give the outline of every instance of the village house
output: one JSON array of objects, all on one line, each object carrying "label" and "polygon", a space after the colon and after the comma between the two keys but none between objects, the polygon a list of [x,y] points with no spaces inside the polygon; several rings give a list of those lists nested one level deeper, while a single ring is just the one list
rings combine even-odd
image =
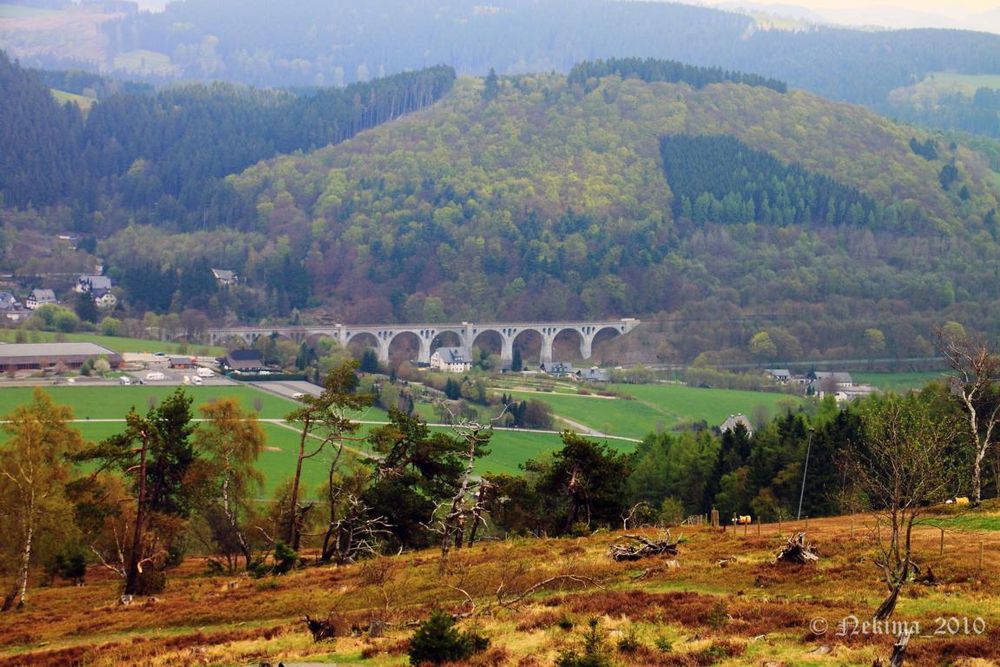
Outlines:
[{"label": "village house", "polygon": [[228,287],[237,284],[238,278],[234,271],[221,269],[212,268],[211,270],[214,277],[220,287]]},{"label": "village house", "polygon": [[113,309],[117,304],[117,297],[109,290],[100,290],[94,289],[92,293],[94,297],[95,304],[102,309]]},{"label": "village house", "polygon": [[430,367],[444,372],[459,373],[465,372],[471,369],[472,363],[469,354],[462,347],[443,347],[438,349],[431,355],[430,362]]},{"label": "village house", "polygon": [[5,291],[0,291],[0,311],[7,312],[16,309],[19,304],[15,296],[11,292]]},{"label": "village house", "polygon": [[765,369],[765,373],[771,379],[782,384],[786,384],[792,379],[792,375],[789,369]]},{"label": "village house", "polygon": [[736,415],[731,415],[720,425],[719,429],[720,433],[725,433],[728,431],[735,431],[737,427],[742,425],[746,430],[748,435],[752,435],[753,431],[752,425],[748,418],[741,413],[734,414]]},{"label": "village house", "polygon": [[[112,283],[111,279],[105,276],[97,275],[81,275],[78,279],[77,284],[73,289],[78,293],[92,293],[101,292],[102,294],[108,292],[112,287]],[[97,298],[95,293],[95,299]]]},{"label": "village house", "polygon": [[41,306],[49,304],[55,304],[57,301],[53,290],[49,289],[33,289],[26,301],[25,307],[30,310],[34,310]]}]

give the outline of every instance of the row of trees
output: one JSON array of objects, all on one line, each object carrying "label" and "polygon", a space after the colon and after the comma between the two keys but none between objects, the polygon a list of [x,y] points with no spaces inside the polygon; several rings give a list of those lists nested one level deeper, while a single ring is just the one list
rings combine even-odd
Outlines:
[{"label": "row of trees", "polygon": [[577,85],[586,90],[591,90],[597,86],[599,79],[612,75],[627,78],[633,77],[649,82],[686,83],[696,88],[701,88],[709,84],[727,82],[755,86],[761,86],[783,93],[787,91],[787,86],[784,82],[754,74],[735,71],[726,71],[719,67],[699,67],[675,61],[650,58],[613,58],[606,60],[590,61],[574,65],[567,77],[569,85]]}]

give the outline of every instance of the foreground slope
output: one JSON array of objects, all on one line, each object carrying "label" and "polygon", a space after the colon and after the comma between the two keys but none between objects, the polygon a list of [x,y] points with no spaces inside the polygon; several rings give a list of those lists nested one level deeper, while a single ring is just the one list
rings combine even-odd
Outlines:
[{"label": "foreground slope", "polygon": [[[432,108],[330,148],[262,163],[229,181],[257,213],[252,228],[271,235],[282,234],[303,251],[317,299],[346,321],[394,319],[526,317],[549,318],[678,312],[693,316],[766,312],[797,320],[795,335],[802,350],[826,350],[816,326],[833,326],[842,345],[859,337],[866,326],[906,329],[888,334],[890,349],[900,354],[920,353],[930,335],[925,319],[955,318],[987,329],[989,325],[965,306],[990,302],[996,295],[979,277],[995,269],[997,192],[994,177],[980,156],[964,148],[940,143],[932,160],[913,152],[927,137],[857,107],[832,103],[802,92],[782,94],[768,88],[719,83],[702,87],[607,77],[579,87],[556,75],[508,79],[496,100],[484,101],[478,81],[461,80],[452,94]],[[744,145],[856,190],[875,202],[885,215],[853,224],[776,224],[695,222],[671,211],[675,201],[660,158],[661,137],[675,135],[732,135]],[[954,179],[943,186],[942,171],[954,170]],[[844,317],[858,318],[855,329],[845,329]]]},{"label": "foreground slope", "polygon": [[[491,649],[474,664],[551,665],[562,650],[582,648],[582,634],[590,618],[597,618],[615,664],[708,665],[784,664],[858,665],[888,656],[895,632],[866,632],[837,636],[837,622],[852,615],[864,620],[885,594],[870,559],[874,554],[870,516],[809,521],[808,535],[822,557],[816,566],[773,565],[774,552],[805,523],[762,526],[759,538],[754,528],[724,533],[704,527],[686,527],[676,564],[655,558],[635,563],[614,563],[607,555],[608,547],[623,535],[603,532],[585,538],[554,540],[519,539],[486,543],[453,554],[446,575],[438,575],[435,552],[410,553],[343,567],[310,568],[279,577],[260,580],[203,576],[204,562],[192,558],[173,574],[163,595],[123,607],[114,603],[121,586],[93,567],[83,588],[60,584],[35,592],[24,612],[0,615],[0,665],[115,665],[124,663],[229,665],[306,661],[377,665],[407,665],[406,649],[415,624],[436,608],[469,616],[460,623],[490,638]],[[893,620],[920,623],[921,633],[910,641],[907,664],[995,665],[1000,658],[1000,605],[996,596],[998,533],[969,531],[952,525],[941,557],[936,527],[921,527],[914,536],[918,563],[935,571],[936,583],[908,585]],[[355,635],[315,644],[301,621],[303,614],[321,618],[331,614],[345,635],[351,626],[368,627],[374,620],[387,623],[384,636]],[[638,645],[629,653],[618,650],[620,638],[632,636]],[[814,618],[828,623],[824,633],[814,633]],[[987,554],[983,569],[979,567],[980,542]]]}]

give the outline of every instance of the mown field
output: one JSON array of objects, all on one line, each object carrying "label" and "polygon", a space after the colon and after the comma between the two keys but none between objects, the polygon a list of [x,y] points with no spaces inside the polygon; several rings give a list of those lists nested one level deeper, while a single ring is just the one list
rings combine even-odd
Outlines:
[{"label": "mown field", "polygon": [[[294,428],[283,423],[283,419],[296,406],[292,401],[246,386],[193,386],[184,389],[194,399],[193,408],[221,397],[235,397],[244,408],[254,410],[260,405],[259,418],[270,421],[263,426],[267,439],[266,449],[258,461],[265,479],[264,496],[269,497],[279,483],[293,475],[298,445],[298,433]],[[81,387],[48,387],[44,389],[56,403],[71,406],[77,421],[76,425],[87,440],[98,441],[120,431],[126,414],[133,405],[141,413],[171,394],[176,387],[143,385],[139,386]],[[518,474],[520,465],[529,460],[559,449],[562,444],[557,434],[498,429],[491,440],[490,455],[477,462],[476,473],[486,472]],[[318,493],[326,480],[329,457],[323,454],[304,463],[303,478],[308,493]],[[8,414],[17,406],[30,400],[33,388],[0,388],[0,415]],[[384,410],[370,408],[354,416],[358,421],[386,423],[389,419]],[[630,451],[635,448],[633,443],[609,439],[608,444],[619,451]],[[364,442],[346,442],[347,448],[365,452],[369,451]],[[363,424],[356,437],[364,437],[375,424]],[[449,430],[436,426],[434,430]]]},{"label": "mown field", "polygon": [[[613,665],[721,666],[768,665],[827,667],[886,664],[896,632],[859,630],[850,618],[868,619],[885,592],[872,561],[874,546],[871,516],[810,520],[807,535],[822,558],[812,566],[775,565],[774,554],[791,532],[805,529],[805,523],[751,527],[746,534],[691,526],[673,531],[686,537],[675,560],[654,558],[634,563],[611,561],[608,546],[624,539],[621,533],[602,532],[583,538],[490,541],[453,553],[444,575],[439,575],[436,551],[408,553],[347,566],[312,566],[280,577],[257,580],[236,576],[206,576],[204,560],[192,558],[170,573],[167,589],[153,599],[116,606],[120,583],[99,567],[90,567],[83,589],[59,582],[49,588],[31,588],[25,610],[0,616],[0,667],[84,664],[95,667],[118,665],[250,665],[300,662],[384,666],[408,664],[407,647],[415,625],[435,608],[465,616],[458,624],[490,639],[489,649],[468,665],[552,665],[564,650],[582,651],[587,623],[596,618],[598,640]],[[915,559],[936,574],[935,584],[908,584],[892,620],[919,624],[919,634],[910,639],[906,665],[986,666],[1000,662],[1000,532],[952,531],[940,556],[937,529],[921,528],[915,534]],[[315,643],[301,620],[304,614],[324,619],[329,614],[343,630],[336,639]],[[352,624],[365,628],[375,620],[386,624],[382,636],[347,631]],[[979,567],[980,544],[987,556]]]},{"label": "mown field", "polygon": [[715,389],[705,389],[675,384],[649,384],[645,385],[609,385],[608,390],[630,396],[632,400],[591,395],[511,389],[504,390],[522,399],[537,399],[550,405],[554,413],[595,430],[607,434],[640,439],[652,432],[663,431],[681,423],[704,420],[711,426],[719,426],[730,414],[741,413],[751,416],[761,406],[772,416],[780,412],[783,405],[796,406],[800,400],[787,394]]},{"label": "mown field", "polygon": [[947,376],[947,371],[929,371],[925,372],[879,373],[851,372],[854,383],[874,385],[882,391],[892,391],[898,393],[921,388],[931,382],[938,381]]},{"label": "mown field", "polygon": [[[102,346],[110,350],[121,353],[150,353],[161,352],[173,354],[182,354],[183,347],[180,343],[121,337],[104,336],[95,334],[77,333],[60,333],[36,331],[28,331],[26,342],[33,343],[60,342],[91,342]],[[224,348],[215,346],[188,345],[187,354],[202,354],[212,356],[220,356],[226,353]],[[3,328],[0,332],[0,342],[11,343],[16,342],[16,331]]]}]

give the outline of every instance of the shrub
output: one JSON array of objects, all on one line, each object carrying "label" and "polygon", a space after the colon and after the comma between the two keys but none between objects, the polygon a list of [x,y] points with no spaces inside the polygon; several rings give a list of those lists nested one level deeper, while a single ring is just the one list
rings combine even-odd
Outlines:
[{"label": "shrub", "polygon": [[661,504],[659,515],[659,520],[662,524],[672,526],[679,525],[685,516],[684,506],[679,500],[673,497],[665,497]]},{"label": "shrub", "polygon": [[161,570],[151,567],[146,567],[139,573],[136,594],[142,596],[147,596],[162,593],[166,586],[167,575]]},{"label": "shrub", "polygon": [[660,635],[662,636],[657,637],[654,643],[657,649],[658,650],[663,653],[670,653],[673,649],[673,645],[671,640],[668,637]]},{"label": "shrub", "polygon": [[728,623],[728,609],[726,603],[720,599],[712,607],[708,614],[707,622],[709,626],[716,630],[720,629]]},{"label": "shrub", "polygon": [[610,667],[611,663],[609,652],[604,636],[598,625],[598,619],[592,618],[589,622],[589,629],[584,635],[584,648],[582,654],[572,650],[568,650],[560,654],[556,662],[557,667]]},{"label": "shrub", "polygon": [[57,553],[47,569],[47,573],[51,576],[57,575],[61,578],[72,582],[77,585],[83,585],[86,573],[86,553],[81,547],[74,545],[65,548]]},{"label": "shrub", "polygon": [[643,646],[639,640],[635,625],[630,625],[625,632],[618,640],[617,646],[619,653],[631,654],[636,652]]},{"label": "shrub", "polygon": [[256,578],[263,577],[269,575],[279,575],[287,573],[299,565],[300,560],[297,552],[284,542],[279,541],[275,543],[273,555],[273,562],[269,564],[265,561],[256,562],[251,568],[251,575]]},{"label": "shrub", "polygon": [[490,640],[475,633],[461,633],[454,626],[453,617],[437,609],[431,615],[428,620],[420,625],[410,640],[408,653],[411,665],[432,664],[463,660],[487,648]]}]

